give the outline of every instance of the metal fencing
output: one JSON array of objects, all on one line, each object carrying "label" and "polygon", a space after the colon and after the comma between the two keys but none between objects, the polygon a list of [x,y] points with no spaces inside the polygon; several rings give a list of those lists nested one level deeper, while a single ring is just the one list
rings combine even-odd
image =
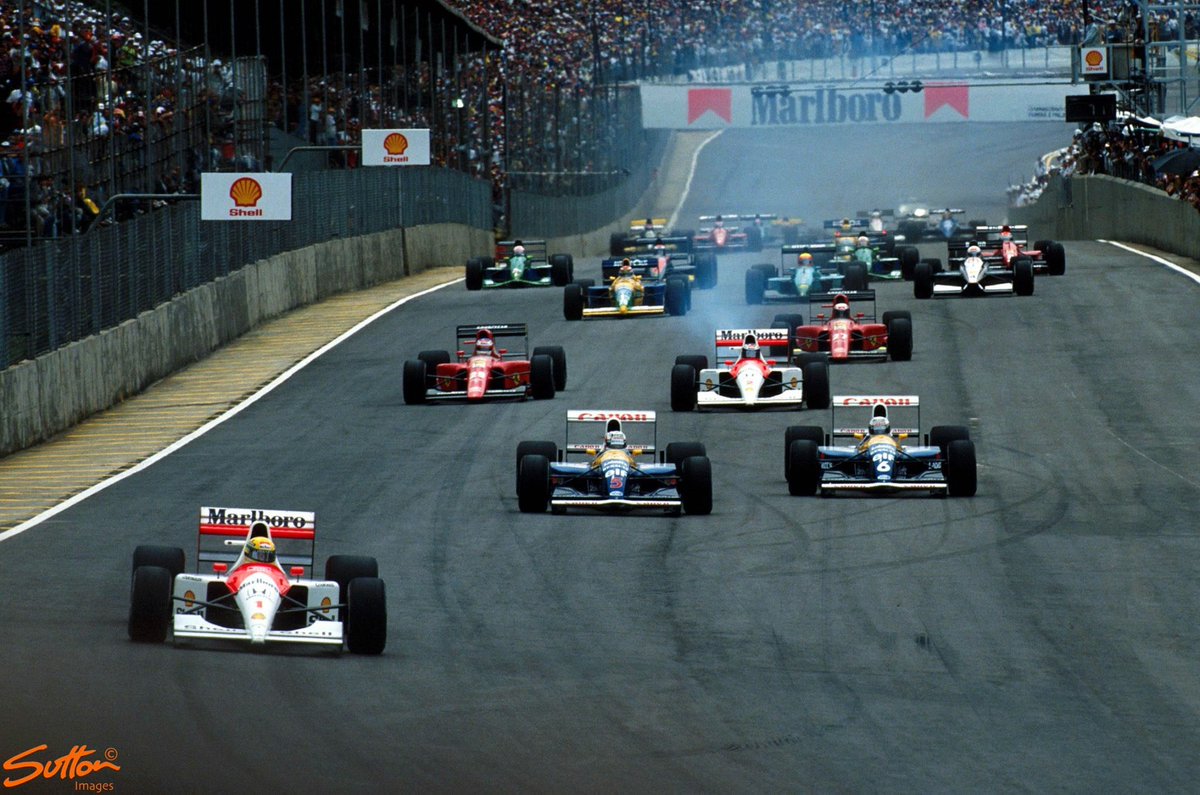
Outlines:
[{"label": "metal fencing", "polygon": [[490,229],[493,211],[490,184],[457,171],[432,167],[404,169],[361,169],[297,174],[293,176],[293,219],[289,222],[201,222],[197,203],[180,202],[117,224],[15,250],[0,256],[0,369],[117,325],[192,288],[228,274],[254,261],[337,237],[358,236],[403,226],[452,222]]}]

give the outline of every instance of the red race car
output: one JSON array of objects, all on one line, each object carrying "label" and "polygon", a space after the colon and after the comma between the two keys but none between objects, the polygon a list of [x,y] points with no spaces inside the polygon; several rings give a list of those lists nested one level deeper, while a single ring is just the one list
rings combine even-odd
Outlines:
[{"label": "red race car", "polygon": [[[529,354],[527,326],[522,324],[491,324],[458,326],[456,330],[456,360],[446,351],[422,351],[416,360],[405,361],[403,373],[403,393],[406,404],[418,404],[436,400],[460,399],[475,402],[490,399],[553,398],[558,390],[565,388],[567,371],[564,350],[559,346],[539,346]],[[518,338],[523,342],[520,350],[501,348],[497,344],[504,338]]]},{"label": "red race car", "polygon": [[[810,294],[810,319],[805,321],[803,314],[782,314],[775,317],[776,325],[786,324],[792,334],[793,358],[801,363],[806,355],[825,355],[832,363],[891,359],[895,361],[910,360],[912,353],[912,320],[908,311],[886,311],[879,323],[875,317],[875,290],[864,290],[855,292]],[[862,305],[870,302],[870,312],[851,312],[852,301]],[[813,304],[832,312],[811,313]]]},{"label": "red race car", "polygon": [[1026,225],[1005,225],[1000,226],[975,226],[971,240],[949,244],[949,258],[953,259],[965,257],[967,247],[973,242],[978,244],[985,263],[1002,264],[1005,269],[1011,271],[1018,260],[1029,259],[1036,274],[1063,275],[1065,271],[1065,252],[1063,244],[1047,240],[1036,241],[1032,250],[1028,248],[1028,230]]}]

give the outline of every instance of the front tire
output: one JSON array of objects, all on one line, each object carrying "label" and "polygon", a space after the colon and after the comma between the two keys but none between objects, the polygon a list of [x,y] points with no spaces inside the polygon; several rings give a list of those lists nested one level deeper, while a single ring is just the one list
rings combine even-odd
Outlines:
[{"label": "front tire", "polygon": [[1013,280],[1014,292],[1019,296],[1029,296],[1034,294],[1034,275],[1033,264],[1030,259],[1023,257],[1016,260],[1014,264]]},{"label": "front tire", "polygon": [[667,281],[665,289],[664,302],[667,314],[674,316],[686,316],[688,300],[688,284],[684,279],[672,278]]},{"label": "front tire", "polygon": [[386,645],[387,627],[386,595],[383,581],[377,577],[358,577],[350,581],[346,595],[347,613],[343,620],[348,650],[355,654],[377,655],[382,653]]},{"label": "front tire", "polygon": [[585,304],[585,290],[587,289],[578,283],[569,284],[564,287],[564,316],[567,321],[581,320],[583,316],[583,312]]},{"label": "front tire", "polygon": [[701,289],[711,289],[717,287],[718,279],[717,257],[712,254],[700,254],[696,256],[696,284]]},{"label": "front tire", "polygon": [[165,640],[171,623],[173,575],[165,567],[145,565],[135,569],[132,578],[128,631],[130,639],[136,642],[160,643]]},{"label": "front tire", "polygon": [[412,360],[404,362],[403,375],[403,395],[405,404],[416,405],[425,403],[428,386],[427,369],[426,362],[419,360]]},{"label": "front tire", "polygon": [[973,441],[960,439],[953,441],[949,444],[945,472],[948,494],[953,497],[970,497],[975,495],[977,490],[977,473],[975,451]]},{"label": "front tire", "polygon": [[468,291],[476,291],[482,289],[484,277],[484,269],[483,262],[478,258],[471,258],[466,262],[465,279],[465,286]]},{"label": "front tire", "polygon": [[800,439],[792,442],[788,449],[787,479],[789,494],[793,496],[814,496],[820,485],[821,475],[818,449],[816,444],[806,439]]},{"label": "front tire", "polygon": [[1044,251],[1043,256],[1046,262],[1049,275],[1065,275],[1065,249],[1061,243],[1053,242],[1048,242]]},{"label": "front tire", "polygon": [[918,262],[913,271],[913,281],[914,297],[918,299],[928,299],[932,297],[934,283],[932,270],[929,263]]},{"label": "front tire", "polygon": [[557,391],[561,391],[565,389],[567,382],[567,367],[565,353],[564,349],[560,346],[538,346],[533,349],[532,356],[547,355],[552,359],[553,365],[555,387]]},{"label": "front tire", "polygon": [[846,263],[844,270],[843,288],[848,291],[856,292],[866,290],[868,281],[867,272],[867,268],[865,263]]},{"label": "front tire", "polygon": [[550,463],[548,458],[541,455],[534,454],[521,457],[518,467],[517,480],[518,504],[519,510],[524,513],[543,513],[548,506],[550,495],[550,486],[549,481]]},{"label": "front tire", "polygon": [[[558,455],[556,442],[537,440],[519,442],[516,454],[516,469],[519,474],[522,459],[529,455],[539,455],[545,457],[549,461],[557,461]],[[517,494],[521,494],[519,476],[516,484]]]},{"label": "front tire", "polygon": [[682,474],[679,491],[685,513],[695,515],[706,515],[712,512],[712,477],[710,460],[704,456],[689,456],[682,461]]},{"label": "front tire", "polygon": [[530,360],[530,390],[532,397],[536,400],[552,399],[556,392],[554,362],[550,355],[533,355]]},{"label": "front tire", "polygon": [[568,255],[560,254],[550,256],[551,280],[552,285],[559,287],[565,286],[571,282],[572,272],[572,263]]},{"label": "front tire", "polygon": [[671,407],[673,411],[693,411],[697,402],[697,372],[690,364],[675,364],[671,372]]},{"label": "front tire", "polygon": [[745,295],[746,303],[750,305],[758,305],[763,303],[767,277],[763,271],[752,268],[745,273]]},{"label": "front tire", "polygon": [[825,409],[829,407],[831,398],[828,365],[827,361],[818,361],[814,360],[806,363],[803,368],[803,403],[809,409]]},{"label": "front tire", "polygon": [[910,319],[902,317],[894,317],[888,325],[888,340],[887,344],[889,357],[894,361],[910,361],[912,356],[913,339],[912,324]]},{"label": "front tire", "polygon": [[824,441],[824,430],[818,426],[788,426],[785,431],[785,479],[790,475],[791,465],[790,449],[793,441],[808,440],[819,447]]}]

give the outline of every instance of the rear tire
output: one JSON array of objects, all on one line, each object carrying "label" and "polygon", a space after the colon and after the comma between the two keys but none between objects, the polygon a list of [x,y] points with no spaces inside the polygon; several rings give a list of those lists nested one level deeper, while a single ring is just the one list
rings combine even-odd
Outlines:
[{"label": "rear tire", "polygon": [[903,245],[895,247],[895,253],[900,261],[902,275],[906,272],[913,273],[915,267],[918,263],[920,259],[919,251],[917,247],[912,245]]},{"label": "rear tire", "polygon": [[816,444],[806,439],[799,439],[791,443],[788,448],[787,482],[789,494],[793,496],[815,496],[820,485],[821,474],[818,449]]},{"label": "rear tire", "polygon": [[698,373],[708,367],[708,361],[706,356],[702,355],[677,355],[675,361],[675,365],[685,364],[694,368]]},{"label": "rear tire", "polygon": [[764,303],[764,295],[767,279],[766,274],[760,270],[756,270],[752,268],[745,273],[745,295],[746,303],[750,305],[758,305]]},{"label": "rear tire", "polygon": [[384,582],[377,577],[358,577],[350,581],[346,595],[347,612],[343,626],[348,650],[355,654],[377,655],[382,653],[386,645],[387,625],[386,595]]},{"label": "rear tire", "polygon": [[570,283],[572,274],[572,263],[568,255],[558,254],[550,256],[551,278],[551,282],[553,286],[565,286]]},{"label": "rear tire", "polygon": [[950,443],[957,440],[970,440],[969,430],[966,426],[952,425],[941,425],[931,427],[929,434],[929,445],[938,447],[943,457],[947,456]]},{"label": "rear tire", "polygon": [[948,492],[951,497],[970,497],[975,495],[977,490],[977,473],[975,451],[973,441],[960,439],[950,442],[945,464],[946,468],[945,474]]},{"label": "rear tire", "polygon": [[567,367],[564,349],[560,346],[538,346],[533,349],[531,356],[549,355],[553,363],[554,381],[556,391],[561,391],[565,389],[567,382]]},{"label": "rear tire", "polygon": [[173,577],[183,572],[185,565],[185,555],[183,549],[176,547],[153,545],[139,545],[134,549],[132,570],[135,571],[140,567],[146,566],[159,567],[166,569]]},{"label": "rear tire", "polygon": [[541,455],[533,454],[522,457],[518,465],[517,478],[518,508],[522,513],[544,513],[549,503],[550,493],[549,477],[550,467],[549,459]]},{"label": "rear tire", "polygon": [[896,316],[888,326],[888,340],[887,344],[889,357],[894,361],[910,361],[912,356],[913,338],[911,319]]},{"label": "rear tire", "polygon": [[717,286],[718,280],[717,257],[712,254],[700,254],[696,256],[696,284],[701,289],[711,289]]},{"label": "rear tire", "polygon": [[673,277],[667,280],[664,298],[665,307],[668,314],[672,316],[686,316],[688,300],[688,285],[685,279]]},{"label": "rear tire", "polygon": [[378,577],[378,563],[374,557],[357,555],[332,555],[327,559],[325,567],[325,579],[337,583],[339,590],[339,597],[342,603],[346,602],[348,589],[350,582],[358,578],[371,578]]},{"label": "rear tire", "polygon": [[932,270],[928,263],[920,262],[915,267],[913,273],[913,281],[914,297],[918,299],[928,299],[932,297],[934,284]]},{"label": "rear tire", "polygon": [[165,640],[171,623],[173,576],[168,569],[160,566],[145,565],[135,568],[132,576],[128,630],[130,639],[137,642],[160,643]]},{"label": "rear tire", "polygon": [[747,250],[753,252],[760,252],[763,247],[763,234],[760,228],[752,226],[747,231]]},{"label": "rear tire", "polygon": [[426,363],[427,371],[434,372],[437,365],[449,363],[451,359],[449,352],[442,350],[432,350],[428,351],[423,351],[418,354],[418,359]]},{"label": "rear tire", "polygon": [[1050,275],[1064,275],[1065,271],[1065,249],[1061,243],[1053,242],[1048,242],[1043,255],[1047,265],[1047,270]]},{"label": "rear tire", "polygon": [[411,405],[422,404],[426,402],[426,395],[428,387],[427,369],[426,362],[419,360],[412,360],[404,362],[403,375],[403,395],[405,403]]},{"label": "rear tire", "polygon": [[775,265],[768,263],[760,263],[751,266],[749,270],[761,271],[768,279],[779,275],[779,270]]},{"label": "rear tire", "polygon": [[553,399],[556,393],[554,363],[551,357],[545,354],[532,356],[530,360],[530,390],[532,397],[536,400]]},{"label": "rear tire", "polygon": [[911,313],[907,310],[887,310],[882,315],[881,322],[886,325],[889,325],[893,319],[902,317],[911,320]]},{"label": "rear tire", "polygon": [[675,442],[667,444],[665,455],[667,463],[673,464],[678,468],[682,466],[682,462],[687,458],[699,456],[700,457],[707,457],[706,449],[704,443],[694,442]]},{"label": "rear tire", "polygon": [[679,492],[685,513],[693,515],[709,515],[712,510],[712,476],[710,460],[704,456],[691,456],[684,459],[682,463]]},{"label": "rear tire", "polygon": [[697,401],[697,371],[689,364],[675,364],[671,372],[671,391],[670,395],[672,411],[693,411]]},{"label": "rear tire", "polygon": [[476,291],[482,289],[484,277],[484,269],[483,262],[478,258],[471,258],[466,262],[465,277],[465,285],[467,290],[472,291]]},{"label": "rear tire", "polygon": [[585,303],[585,288],[577,282],[564,286],[564,316],[567,321],[582,320]]},{"label": "rear tire", "polygon": [[827,361],[810,361],[803,366],[803,397],[804,405],[809,409],[827,409],[830,404],[830,385]]},{"label": "rear tire", "polygon": [[856,262],[846,264],[844,270],[843,288],[848,291],[859,291],[866,290],[868,281],[867,272],[867,266],[863,263]]},{"label": "rear tire", "polygon": [[616,233],[610,234],[610,256],[614,257],[618,257],[623,254],[626,238],[626,234]]}]

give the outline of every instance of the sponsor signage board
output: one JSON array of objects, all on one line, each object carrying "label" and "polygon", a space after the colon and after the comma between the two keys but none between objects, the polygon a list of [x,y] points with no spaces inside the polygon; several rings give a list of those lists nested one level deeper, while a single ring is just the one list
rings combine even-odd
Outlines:
[{"label": "sponsor signage board", "polygon": [[204,172],[201,181],[201,220],[267,221],[274,220],[292,220],[291,173],[246,173]]},{"label": "sponsor signage board", "polygon": [[363,129],[362,134],[362,162],[364,166],[410,166],[430,164],[430,129]]}]

